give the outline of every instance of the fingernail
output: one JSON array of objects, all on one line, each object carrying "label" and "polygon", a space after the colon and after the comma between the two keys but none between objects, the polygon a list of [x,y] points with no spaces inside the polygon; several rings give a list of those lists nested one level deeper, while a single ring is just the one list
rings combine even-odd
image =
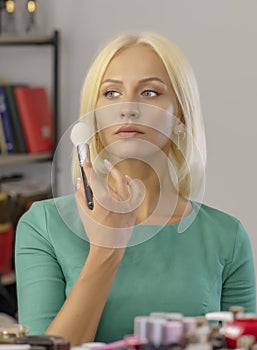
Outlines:
[{"label": "fingernail", "polygon": [[81,178],[77,178],[76,183],[76,189],[79,190],[81,186]]},{"label": "fingernail", "polygon": [[132,181],[132,178],[127,175],[125,175],[125,176],[127,180],[128,184]]},{"label": "fingernail", "polygon": [[85,146],[86,150],[86,154],[85,161],[86,164],[90,164],[91,162],[90,155],[89,146],[87,143]]},{"label": "fingernail", "polygon": [[109,171],[111,170],[113,166],[111,162],[109,160],[105,159],[104,158],[104,163],[106,167]]}]

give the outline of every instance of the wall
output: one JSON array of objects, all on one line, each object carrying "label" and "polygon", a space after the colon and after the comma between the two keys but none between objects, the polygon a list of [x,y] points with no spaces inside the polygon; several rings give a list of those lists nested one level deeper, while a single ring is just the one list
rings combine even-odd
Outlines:
[{"label": "wall", "polygon": [[[257,58],[257,23],[256,19],[257,7],[257,0],[218,0],[214,1],[206,0],[162,0],[154,1],[132,0],[128,1],[120,0],[107,1],[103,0],[86,1],[82,0],[71,1],[67,0],[38,0],[41,13],[41,27],[45,32],[55,28],[61,29],[61,137],[78,116],[80,88],[85,74],[98,49],[108,40],[122,32],[137,32],[143,30],[155,31],[175,41],[185,53],[193,65],[198,81],[206,127],[208,152],[207,181],[204,201],[212,205],[240,218],[249,233],[256,254],[255,259],[257,264],[256,209],[257,188],[256,184],[257,172],[256,158],[257,140],[256,134],[257,126],[256,104]],[[65,192],[67,177],[65,166],[65,151],[59,157],[60,193]],[[41,76],[45,81],[44,72],[36,68],[37,72],[31,71],[31,78],[35,74]],[[13,74],[17,74],[20,66],[13,66]]]}]

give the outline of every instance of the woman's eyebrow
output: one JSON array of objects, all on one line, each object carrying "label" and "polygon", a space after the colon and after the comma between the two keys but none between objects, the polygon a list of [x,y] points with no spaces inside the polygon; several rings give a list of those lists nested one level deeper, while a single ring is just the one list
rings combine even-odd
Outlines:
[{"label": "woman's eyebrow", "polygon": [[[145,83],[151,81],[156,81],[160,82],[166,86],[168,85],[164,82],[164,81],[157,77],[148,77],[150,78],[146,78],[139,80],[140,85],[141,83]],[[108,83],[122,84],[123,82],[121,80],[113,79],[107,79],[102,82],[102,85]]]},{"label": "woman's eyebrow", "polygon": [[148,77],[150,78],[146,78],[139,81],[139,83],[143,83],[151,81],[156,81],[160,82],[166,86],[168,85],[161,79],[157,77]]},{"label": "woman's eyebrow", "polygon": [[108,83],[113,83],[122,84],[122,81],[114,79],[107,79],[103,81],[102,84],[102,85]]}]

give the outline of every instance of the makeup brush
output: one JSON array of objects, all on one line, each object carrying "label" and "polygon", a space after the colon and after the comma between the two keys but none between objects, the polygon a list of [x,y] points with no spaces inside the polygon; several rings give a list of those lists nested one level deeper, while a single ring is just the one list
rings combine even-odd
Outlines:
[{"label": "makeup brush", "polygon": [[79,123],[75,124],[71,131],[71,135],[70,136],[71,140],[76,148],[78,156],[80,169],[81,169],[82,179],[84,184],[85,194],[87,202],[87,205],[90,210],[92,210],[94,206],[93,199],[93,193],[91,188],[88,182],[83,166],[84,162],[88,155],[88,144],[89,144],[92,137],[92,134],[91,129],[87,123],[83,122],[77,122]]}]

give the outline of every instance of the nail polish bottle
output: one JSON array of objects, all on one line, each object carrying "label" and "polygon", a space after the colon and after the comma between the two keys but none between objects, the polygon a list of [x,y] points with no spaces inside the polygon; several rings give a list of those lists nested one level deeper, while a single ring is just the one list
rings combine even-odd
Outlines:
[{"label": "nail polish bottle", "polygon": [[134,335],[138,340],[140,342],[147,343],[147,322],[149,318],[148,316],[138,316],[134,318]]},{"label": "nail polish bottle", "polygon": [[146,322],[146,337],[148,341],[147,343],[140,346],[140,350],[157,350],[159,347],[162,341],[163,337],[163,327],[166,323],[167,322],[163,319],[154,317],[149,317]]},{"label": "nail polish bottle", "polygon": [[159,350],[178,350],[182,349],[183,338],[184,336],[184,331],[182,322],[178,321],[168,321],[163,326],[163,332],[161,344],[159,348]]}]

